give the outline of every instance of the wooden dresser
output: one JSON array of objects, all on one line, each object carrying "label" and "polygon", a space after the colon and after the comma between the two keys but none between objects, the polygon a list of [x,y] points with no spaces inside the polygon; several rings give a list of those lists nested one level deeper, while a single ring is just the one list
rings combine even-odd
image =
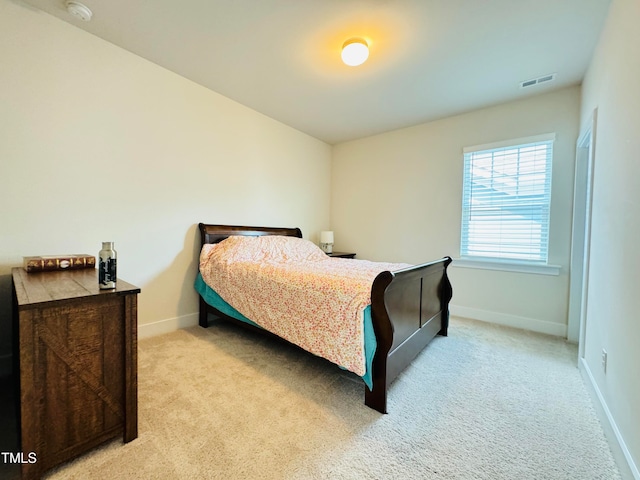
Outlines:
[{"label": "wooden dresser", "polygon": [[137,438],[137,295],[141,289],[119,279],[115,290],[99,290],[96,268],[51,272],[27,273],[23,268],[14,268],[12,272],[14,325],[16,349],[16,374],[19,381],[21,445],[23,479],[39,478],[46,470],[79,455],[109,439],[122,435],[125,443]]}]

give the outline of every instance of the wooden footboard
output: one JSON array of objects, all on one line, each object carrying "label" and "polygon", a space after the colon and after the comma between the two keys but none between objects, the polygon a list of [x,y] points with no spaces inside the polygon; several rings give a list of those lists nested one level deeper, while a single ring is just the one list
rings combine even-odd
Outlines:
[{"label": "wooden footboard", "polygon": [[452,288],[447,275],[447,267],[452,261],[449,256],[440,260],[415,266],[394,272],[382,272],[375,280],[372,287],[372,319],[377,341],[377,348],[372,367],[373,379],[373,389],[365,388],[365,405],[383,413],[387,413],[387,390],[391,383],[412,361],[419,352],[438,334],[446,336],[449,316],[448,306],[452,295]]}]

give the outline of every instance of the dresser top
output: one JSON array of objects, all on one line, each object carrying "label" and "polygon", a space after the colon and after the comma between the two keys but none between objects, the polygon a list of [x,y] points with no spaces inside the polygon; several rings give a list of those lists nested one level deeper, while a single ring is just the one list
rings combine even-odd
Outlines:
[{"label": "dresser top", "polygon": [[116,289],[104,290],[99,289],[97,270],[89,268],[59,271],[33,272],[29,273],[20,267],[12,268],[12,275],[18,306],[23,307],[31,305],[53,302],[64,300],[102,295],[129,294],[141,293],[139,288],[120,279],[117,280]]}]

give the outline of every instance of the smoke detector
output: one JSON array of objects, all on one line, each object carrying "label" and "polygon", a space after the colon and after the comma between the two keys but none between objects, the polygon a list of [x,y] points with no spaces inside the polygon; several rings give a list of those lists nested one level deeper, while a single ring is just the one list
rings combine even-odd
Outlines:
[{"label": "smoke detector", "polygon": [[67,1],[66,6],[68,13],[83,21],[87,22],[91,20],[92,16],[92,11],[88,7],[83,4],[79,2],[73,1]]}]

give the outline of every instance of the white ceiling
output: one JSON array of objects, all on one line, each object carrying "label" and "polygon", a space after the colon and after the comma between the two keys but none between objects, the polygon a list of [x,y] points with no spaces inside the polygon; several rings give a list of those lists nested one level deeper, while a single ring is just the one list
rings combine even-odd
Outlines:
[{"label": "white ceiling", "polygon": [[[24,0],[31,5],[275,119],[332,144],[416,124],[582,82],[611,0],[169,0],[80,0],[94,12],[91,22],[83,22],[67,13],[64,0]],[[349,67],[341,63],[340,52],[343,42],[354,35],[366,38],[370,44],[370,59],[360,67]],[[557,72],[556,81],[526,89],[519,88],[519,82]]]}]

